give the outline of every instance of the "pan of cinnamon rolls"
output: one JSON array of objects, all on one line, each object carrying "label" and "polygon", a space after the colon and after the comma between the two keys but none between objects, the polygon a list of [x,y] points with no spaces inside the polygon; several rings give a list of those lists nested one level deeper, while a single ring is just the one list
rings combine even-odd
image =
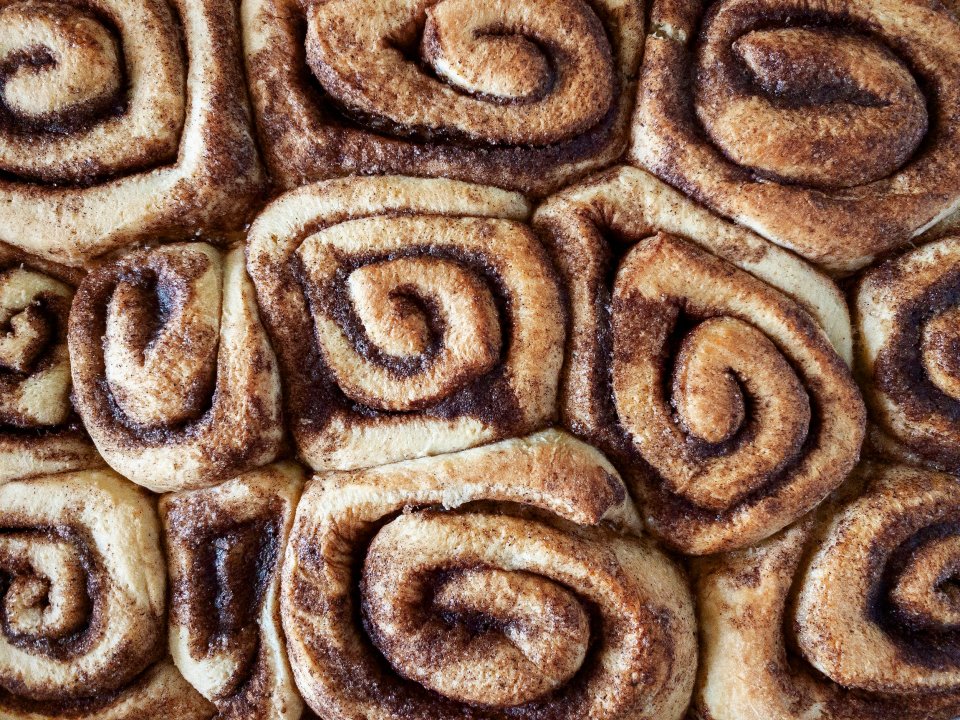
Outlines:
[{"label": "pan of cinnamon rolls", "polygon": [[960,3],[945,0],[0,0],[0,720],[960,720]]}]

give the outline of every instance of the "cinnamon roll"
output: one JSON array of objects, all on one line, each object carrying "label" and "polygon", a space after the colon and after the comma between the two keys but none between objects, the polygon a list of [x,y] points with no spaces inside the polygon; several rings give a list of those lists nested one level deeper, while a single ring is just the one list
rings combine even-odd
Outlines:
[{"label": "cinnamon roll", "polygon": [[153,717],[170,717],[198,720],[212,717],[213,709],[180,675],[165,653],[165,568],[159,542],[159,526],[153,499],[145,492],[109,471],[89,471],[9,483],[0,487],[0,599],[4,621],[0,625],[0,716],[11,719],[35,720],[74,717],[120,720]]},{"label": "cinnamon roll", "polygon": [[769,536],[807,512],[842,482],[858,458],[864,431],[864,406],[844,360],[850,353],[850,323],[843,297],[835,285],[800,260],[739,227],[723,222],[643,171],[622,167],[555,196],[537,210],[533,223],[549,244],[569,296],[572,329],[560,388],[563,424],[608,453],[625,475],[654,532],[683,553],[703,554],[744,546]]},{"label": "cinnamon roll", "polygon": [[303,482],[303,471],[293,463],[282,463],[250,472],[217,487],[163,496],[159,506],[165,533],[171,581],[170,645],[175,663],[188,681],[217,706],[219,719],[297,720],[304,709],[290,673],[280,621],[278,596],[280,577],[279,568]]},{"label": "cinnamon roll", "polygon": [[695,627],[688,587],[676,565],[647,541],[633,535],[640,521],[614,468],[595,450],[556,430],[441,457],[416,460],[370,470],[325,474],[309,483],[299,506],[283,568],[282,614],[295,677],[307,703],[324,718],[562,718],[679,720],[687,710],[696,662]]},{"label": "cinnamon roll", "polygon": [[788,529],[755,548],[697,561],[697,593],[702,659],[695,697],[699,717],[715,720],[787,720],[816,717],[825,720],[949,720],[960,715],[960,674],[957,643],[958,607],[955,583],[960,533],[960,486],[953,477],[902,466],[867,466],[813,517]]},{"label": "cinnamon roll", "polygon": [[253,285],[245,273],[242,249],[222,253],[206,243],[197,242],[137,251],[91,272],[79,287],[70,314],[69,340],[75,396],[81,417],[100,453],[115,470],[137,483],[158,492],[197,488],[215,484],[276,459],[282,445],[281,389],[276,360],[260,322]]},{"label": "cinnamon roll", "polygon": [[482,4],[452,0],[242,0],[242,16],[248,77],[262,144],[271,175],[285,188],[348,174],[402,174],[454,178],[542,195],[587,172],[616,160],[625,150],[644,33],[644,3],[639,0],[493,0]]},{"label": "cinnamon roll", "polygon": [[391,177],[336,180],[309,186],[282,196],[259,216],[248,233],[248,268],[283,371],[288,411],[301,455],[314,469],[350,469],[452,451],[543,428],[553,417],[563,349],[564,319],[556,275],[542,246],[526,224],[529,208],[520,195],[454,181]]},{"label": "cinnamon roll", "polygon": [[652,5],[630,155],[634,161],[722,214],[836,272],[847,272],[867,264],[874,256],[904,244],[960,206],[960,23],[935,0],[731,0],[655,0]]},{"label": "cinnamon roll", "polygon": [[233,3],[208,0],[11,0],[0,5],[0,238],[30,252],[69,264],[78,264],[146,236],[194,233],[195,227],[234,229],[242,224],[263,182],[248,116]]},{"label": "cinnamon roll", "polygon": [[956,473],[960,472],[960,336],[957,329],[960,318],[960,236],[951,236],[904,254],[867,271],[860,280],[855,293],[855,314],[858,331],[858,369],[876,429],[872,434],[872,446],[891,459],[922,464]]},{"label": "cinnamon roll", "polygon": [[93,467],[101,463],[73,408],[70,397],[71,382],[67,335],[67,321],[75,286],[81,276],[79,272],[31,257],[0,243],[0,483],[39,475]]}]

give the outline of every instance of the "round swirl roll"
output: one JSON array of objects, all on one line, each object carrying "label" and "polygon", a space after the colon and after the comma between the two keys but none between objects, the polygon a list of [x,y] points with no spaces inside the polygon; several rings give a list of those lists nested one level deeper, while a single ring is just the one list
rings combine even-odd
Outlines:
[{"label": "round swirl roll", "polygon": [[904,244],[960,206],[960,118],[954,110],[960,103],[960,25],[943,6],[930,0],[822,0],[719,0],[708,7],[696,0],[655,0],[641,78],[642,93],[634,121],[632,159],[719,212],[835,271],[846,272],[867,264],[875,255]]},{"label": "round swirl roll", "polygon": [[556,430],[436,458],[421,459],[364,471],[323,474],[308,485],[298,509],[283,568],[282,615],[297,684],[311,708],[325,718],[382,720],[406,718],[562,718],[679,720],[686,710],[695,673],[696,643],[692,603],[685,580],[673,562],[645,540],[622,533],[638,531],[639,519],[614,468],[595,450]]},{"label": "round swirl roll", "polygon": [[68,317],[75,286],[81,273],[31,257],[0,243],[0,482],[95,466],[101,463],[74,410],[70,398],[71,380],[67,336]]},{"label": "round swirl roll", "polygon": [[856,292],[856,318],[858,329],[858,367],[876,429],[872,434],[873,445],[883,454],[893,459],[922,464],[956,473],[960,471],[960,305],[960,236],[951,236],[904,254],[864,273]]},{"label": "round swirl roll", "polygon": [[626,475],[654,531],[684,553],[709,553],[753,543],[774,533],[807,512],[842,482],[857,460],[864,432],[864,406],[841,354],[849,354],[850,325],[842,295],[832,283],[799,260],[750,233],[719,220],[642,171],[621,168],[554,197],[537,211],[533,224],[548,241],[566,285],[571,308],[571,334],[560,394],[564,425],[607,451]]},{"label": "round swirl roll", "polygon": [[289,413],[301,454],[314,469],[349,469],[455,450],[540,429],[552,419],[563,351],[564,317],[555,273],[542,246],[523,221],[530,212],[520,195],[451,181],[389,177],[330,181],[289,193],[270,205],[256,220],[249,233],[248,264],[269,331],[283,366]]},{"label": "round swirl roll", "polygon": [[284,463],[253,471],[214,488],[167,495],[160,500],[160,512],[165,532],[171,583],[170,646],[174,661],[187,680],[217,706],[219,719],[297,720],[304,709],[291,675],[280,623],[279,601],[280,565],[303,482],[303,471],[293,463]]},{"label": "round swirl roll", "polygon": [[232,229],[241,225],[262,182],[247,113],[233,6],[212,0],[10,0],[0,8],[0,239],[68,264],[77,264],[145,235],[191,232],[196,225]]},{"label": "round swirl roll", "polygon": [[395,173],[451,177],[542,195],[587,171],[617,159],[625,148],[636,75],[643,47],[644,5],[637,0],[552,0],[548,2],[493,0],[480,5],[463,0],[243,0],[243,19],[248,76],[267,161],[274,177],[287,188],[348,173]]},{"label": "round swirl roll", "polygon": [[702,645],[696,704],[701,716],[713,720],[787,720],[815,717],[825,720],[862,720],[900,718],[907,720],[949,720],[960,715],[960,647],[957,635],[960,612],[955,586],[960,550],[960,486],[953,477],[901,466],[866,466],[811,518],[788,529],[756,548],[697,561],[697,593]]},{"label": "round swirl roll", "polygon": [[276,360],[259,319],[253,287],[245,272],[242,249],[235,249],[224,255],[206,243],[189,243],[133,252],[92,272],[79,286],[70,315],[69,342],[76,399],[81,417],[99,451],[113,468],[133,481],[158,492],[210,486],[275,459],[282,444],[281,389]]},{"label": "round swirl roll", "polygon": [[118,720],[151,717],[210,718],[214,709],[185,682],[165,653],[165,568],[159,542],[159,526],[152,498],[110,471],[90,471],[10,483],[0,487],[0,598],[3,620],[0,630],[0,714],[5,718],[31,720],[76,717]]}]

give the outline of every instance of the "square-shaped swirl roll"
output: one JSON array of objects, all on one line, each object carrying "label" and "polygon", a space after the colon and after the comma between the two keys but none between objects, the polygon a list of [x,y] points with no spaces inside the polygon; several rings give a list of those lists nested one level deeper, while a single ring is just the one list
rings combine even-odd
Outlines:
[{"label": "square-shaped swirl roll", "polygon": [[248,270],[256,286],[260,307],[281,363],[292,432],[304,459],[315,469],[351,469],[453,451],[543,428],[554,418],[558,377],[563,354],[564,316],[557,277],[545,251],[527,223],[529,207],[518,194],[454,181],[388,177],[334,180],[290,192],[269,205],[251,227],[248,240]]},{"label": "square-shaped swirl roll", "polygon": [[61,720],[65,718],[95,718],[99,720],[132,720],[136,718],[176,718],[180,720],[209,720],[216,711],[179,673],[167,653],[166,622],[166,569],[160,541],[156,502],[150,494],[107,469],[63,474],[7,483],[0,488],[0,597],[4,619],[0,629],[0,715],[6,720]]},{"label": "square-shaped swirl roll", "polygon": [[349,174],[400,174],[461,179],[541,195],[619,158],[625,149],[644,34],[644,3],[640,0],[490,0],[480,3],[464,0],[242,0],[243,33],[250,90],[265,156],[273,178],[286,188]]},{"label": "square-shaped swirl roll", "polygon": [[783,0],[653,0],[640,84],[642,90],[633,124],[632,159],[685,193],[767,238],[837,272],[848,272],[868,264],[874,257],[902,245],[960,207],[960,23],[941,3],[931,0]]},{"label": "square-shaped swirl roll", "polygon": [[645,172],[621,167],[556,195],[539,208],[532,223],[548,243],[566,287],[571,314],[567,358],[561,381],[561,413],[564,425],[609,453],[628,481],[653,530],[680,552],[703,554],[750,544],[774,533],[810,510],[841,482],[857,460],[864,433],[864,407],[847,365],[852,351],[848,310],[836,285],[801,260],[741,228],[721,220]]},{"label": "square-shaped swirl roll", "polygon": [[75,286],[82,276],[80,272],[27,255],[0,243],[0,328],[5,328],[0,334],[0,483],[38,475],[92,467],[101,463],[71,403],[71,376],[67,337],[67,323]]},{"label": "square-shaped swirl roll", "polygon": [[303,470],[293,463],[282,463],[255,470],[212,488],[168,494],[160,499],[160,513],[164,531],[171,584],[169,630],[171,656],[184,677],[217,708],[218,718],[241,720],[299,720],[304,706],[294,685],[281,626],[279,604],[280,567],[303,484]]},{"label": "square-shaped swirl roll", "polygon": [[83,423],[104,459],[123,476],[158,493],[211,486],[274,460],[282,448],[281,386],[276,358],[260,320],[253,286],[245,270],[242,248],[223,252],[204,242],[171,244],[132,252],[91,272],[79,286],[70,314],[69,343],[76,404]]},{"label": "square-shaped swirl roll", "polygon": [[78,264],[149,235],[192,234],[195,228],[235,230],[246,221],[250,202],[259,193],[263,180],[252,133],[244,86],[235,3],[216,0],[11,0],[0,8],[0,240],[66,264]]},{"label": "square-shaped swirl roll", "polygon": [[955,477],[905,466],[868,464],[857,468],[849,482],[806,519],[750,549],[694,561],[701,645],[694,716],[719,720],[893,720],[953,720],[960,715],[960,612],[954,586],[960,554],[960,488]]},{"label": "square-shaped swirl roll", "polygon": [[296,682],[312,711],[328,719],[404,720],[411,718],[509,720],[561,718],[568,720],[680,720],[688,707],[696,669],[696,629],[687,579],[669,557],[639,533],[640,520],[616,471],[598,451],[563,433],[553,430],[449,455],[415,460],[366,470],[320,474],[307,485],[297,511],[282,570],[281,613]]}]

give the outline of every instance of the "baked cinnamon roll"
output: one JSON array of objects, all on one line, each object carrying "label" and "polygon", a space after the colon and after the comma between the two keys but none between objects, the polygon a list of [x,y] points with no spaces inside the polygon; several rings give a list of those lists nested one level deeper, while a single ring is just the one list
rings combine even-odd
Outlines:
[{"label": "baked cinnamon roll", "polygon": [[595,450],[560,432],[548,432],[436,458],[421,459],[369,470],[325,474],[309,483],[299,506],[283,568],[282,611],[295,677],[307,703],[323,718],[562,718],[678,720],[686,711],[696,664],[696,639],[689,591],[682,575],[669,558],[637,536],[638,517],[614,468]]},{"label": "baked cinnamon roll", "polygon": [[297,720],[304,709],[291,675],[280,623],[279,600],[280,564],[303,483],[303,471],[293,463],[282,463],[250,472],[214,488],[165,495],[160,502],[161,519],[164,527],[171,583],[170,646],[175,663],[188,681],[217,706],[219,719]]},{"label": "baked cinnamon roll", "polygon": [[242,0],[242,15],[248,78],[266,160],[274,179],[287,189],[312,181],[350,174],[400,174],[445,177],[489,184],[539,195],[619,158],[625,148],[644,31],[644,3],[639,0],[552,0],[548,2],[496,0],[480,4],[458,0]]},{"label": "baked cinnamon roll", "polygon": [[101,454],[115,470],[137,483],[158,492],[198,488],[215,484],[276,459],[282,445],[281,389],[276,360],[260,322],[253,285],[245,273],[242,249],[222,253],[208,244],[196,242],[133,252],[90,273],[79,287],[70,314],[69,340],[75,395],[80,416]]},{"label": "baked cinnamon roll", "polygon": [[858,331],[858,367],[872,419],[878,427],[871,434],[872,446],[888,458],[922,464],[956,473],[960,472],[960,278],[960,236],[951,236],[912,251],[867,271],[861,279],[855,293],[855,314]]},{"label": "baked cinnamon roll", "polygon": [[954,582],[960,549],[960,486],[953,477],[900,466],[867,466],[815,515],[754,548],[698,561],[696,586],[702,647],[696,701],[699,717],[715,720],[786,720],[815,717],[825,720],[949,720],[960,715],[960,674],[957,643],[958,605]]},{"label": "baked cinnamon roll", "polygon": [[0,239],[42,256],[74,265],[147,236],[190,235],[200,224],[206,229],[237,229],[246,219],[251,200],[260,192],[262,180],[247,110],[234,4],[210,0],[10,0],[0,6]]},{"label": "baked cinnamon roll", "polygon": [[0,487],[0,600],[4,619],[0,629],[0,716],[12,719],[35,720],[76,717],[118,720],[157,717],[204,719],[212,717],[215,709],[189,686],[166,655],[165,626],[165,569],[154,502],[146,492],[108,471],[89,471],[8,483]]},{"label": "baked cinnamon roll", "polygon": [[78,272],[28,256],[0,242],[0,483],[39,475],[92,467],[101,463],[74,410],[70,397],[71,382],[67,335],[67,322],[75,286],[82,275]]},{"label": "baked cinnamon roll", "polygon": [[836,272],[847,272],[867,264],[874,256],[904,244],[960,206],[960,23],[935,0],[718,0],[709,4],[693,0],[655,0],[652,6],[630,154],[634,161],[722,214]]},{"label": "baked cinnamon roll", "polygon": [[454,181],[389,177],[344,179],[309,186],[282,196],[259,216],[249,231],[248,266],[269,331],[281,363],[292,430],[301,454],[314,469],[350,469],[452,451],[543,428],[553,418],[563,349],[564,319],[557,278],[544,249],[526,224],[529,208],[520,195]]},{"label": "baked cinnamon roll", "polygon": [[802,261],[745,230],[718,219],[645,172],[622,167],[555,196],[538,209],[533,222],[551,248],[569,296],[571,331],[560,390],[563,425],[606,451],[624,473],[654,532],[683,553],[703,554],[748,545],[769,536],[806,513],[842,482],[857,460],[864,431],[864,406],[844,360],[850,354],[850,324],[843,298],[836,286]]}]

